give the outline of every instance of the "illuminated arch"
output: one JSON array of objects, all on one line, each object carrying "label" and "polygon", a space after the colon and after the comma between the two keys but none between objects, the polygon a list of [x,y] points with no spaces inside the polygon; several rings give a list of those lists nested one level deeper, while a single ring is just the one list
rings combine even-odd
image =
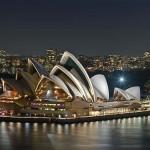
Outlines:
[{"label": "illuminated arch", "polygon": [[47,76],[42,75],[40,80],[35,89],[35,92],[37,92],[41,83],[46,79],[49,83],[49,86],[53,86],[51,85],[53,84],[59,87],[60,88],[72,99],[72,96],[67,87],[63,82],[63,81],[56,76],[47,77]]},{"label": "illuminated arch", "polygon": [[90,79],[86,71],[82,65],[77,59],[76,57],[67,51],[63,54],[63,55],[60,61],[60,64],[64,66],[67,70],[71,71],[72,74],[77,78],[79,78],[77,79],[81,81],[80,82],[85,86],[83,87],[87,88],[92,98],[93,103],[95,100],[96,102],[96,99],[94,89]]},{"label": "illuminated arch", "polygon": [[39,78],[42,74],[43,75],[48,77],[49,75],[47,71],[45,70],[43,66],[36,61],[32,59],[29,58],[28,61],[28,71],[31,75],[32,74],[34,73],[34,69],[35,71],[39,76]]},{"label": "illuminated arch", "polygon": [[[89,91],[86,90],[86,88],[81,81],[77,79],[74,75],[65,68],[63,66],[57,65],[52,69],[51,73],[50,71],[50,76],[54,75],[57,76],[62,79],[64,83],[71,89],[72,93],[74,93],[75,96],[81,96],[82,98],[88,102],[92,102],[92,99],[90,95]],[[80,95],[79,94],[80,92]]]}]

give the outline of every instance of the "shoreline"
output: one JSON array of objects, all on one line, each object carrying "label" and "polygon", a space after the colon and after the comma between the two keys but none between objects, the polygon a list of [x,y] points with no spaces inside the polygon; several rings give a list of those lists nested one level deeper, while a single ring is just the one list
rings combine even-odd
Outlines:
[{"label": "shoreline", "polygon": [[103,121],[117,119],[130,118],[137,117],[150,116],[150,111],[143,111],[141,112],[133,112],[121,114],[114,114],[99,116],[86,116],[74,118],[59,118],[43,117],[29,117],[7,116],[0,116],[0,122],[13,122],[30,123],[49,123],[64,124],[81,123],[88,122]]},{"label": "shoreline", "polygon": [[112,115],[96,116],[90,116],[75,118],[53,118],[52,121],[53,123],[62,124],[67,124],[78,123],[91,122],[100,121],[104,121],[118,119],[131,118],[135,117],[139,117],[150,116],[150,111],[145,111],[143,112],[134,112],[130,113],[118,114],[113,115],[111,114]]}]

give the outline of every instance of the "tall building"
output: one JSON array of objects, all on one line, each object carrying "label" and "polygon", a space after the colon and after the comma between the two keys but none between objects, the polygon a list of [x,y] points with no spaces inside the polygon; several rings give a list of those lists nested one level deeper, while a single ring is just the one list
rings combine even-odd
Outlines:
[{"label": "tall building", "polygon": [[5,50],[1,49],[0,50],[0,57],[3,57],[1,56],[5,57],[7,55]]}]

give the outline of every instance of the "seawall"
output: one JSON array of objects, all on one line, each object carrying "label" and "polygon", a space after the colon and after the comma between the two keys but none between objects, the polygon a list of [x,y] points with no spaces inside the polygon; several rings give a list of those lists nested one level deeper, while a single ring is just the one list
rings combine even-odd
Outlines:
[{"label": "seawall", "polygon": [[135,117],[139,117],[148,116],[150,115],[150,111],[145,111],[141,112],[136,112],[121,114],[110,115],[98,116],[88,116],[73,118],[58,118],[42,117],[25,117],[9,116],[1,116],[0,118],[0,122],[4,121],[5,122],[16,122],[27,123],[25,122],[34,123],[51,123],[64,124],[79,123],[88,122],[101,121],[117,119],[130,118]]},{"label": "seawall", "polygon": [[73,118],[52,118],[52,120],[50,120],[54,123],[64,124],[79,123],[87,122],[102,121],[108,120],[119,119],[127,118],[138,117],[148,116],[150,115],[150,111],[146,111],[142,112],[135,112],[131,113],[119,114],[112,115],[98,116],[91,116],[93,117],[89,116],[85,117]]}]

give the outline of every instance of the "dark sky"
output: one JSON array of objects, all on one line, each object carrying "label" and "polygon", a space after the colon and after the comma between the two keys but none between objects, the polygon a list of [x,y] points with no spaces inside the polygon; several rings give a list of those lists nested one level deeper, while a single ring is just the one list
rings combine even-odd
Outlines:
[{"label": "dark sky", "polygon": [[0,0],[0,48],[4,48],[10,53],[18,53],[23,55],[36,54],[43,54],[45,49],[52,48],[57,48],[71,50],[73,53],[89,55],[105,55],[111,53],[118,53],[124,55],[142,55],[144,51],[150,50],[150,0]]}]

